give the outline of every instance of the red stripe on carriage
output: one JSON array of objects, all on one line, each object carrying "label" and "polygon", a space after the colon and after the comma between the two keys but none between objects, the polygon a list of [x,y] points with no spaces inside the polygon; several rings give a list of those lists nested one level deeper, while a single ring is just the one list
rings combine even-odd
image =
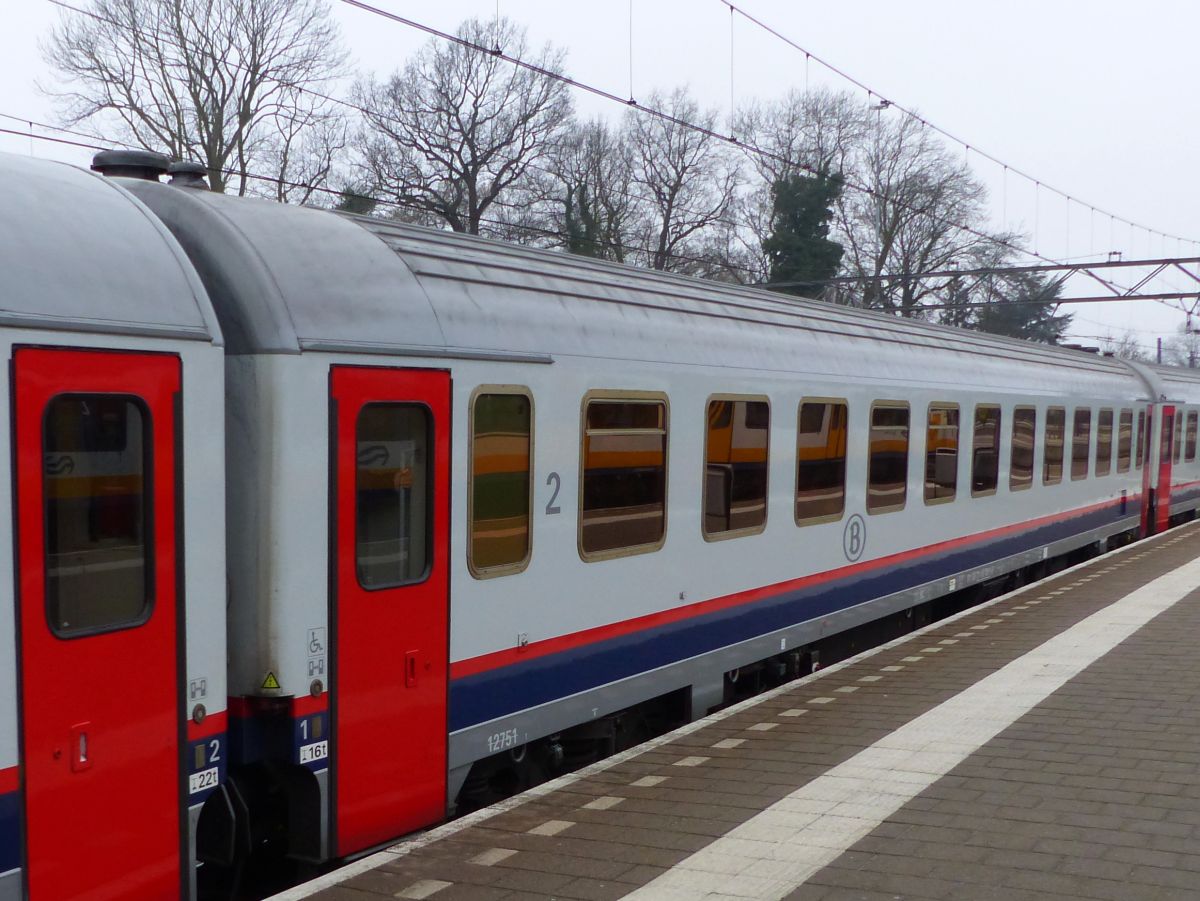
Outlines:
[{"label": "red stripe on carriage", "polygon": [[1114,498],[1099,503],[921,547],[871,560],[683,606],[636,618],[534,642],[521,648],[510,648],[451,663],[451,679],[458,679],[532,659],[751,603],[783,593],[810,587],[854,575],[894,566],[919,558],[949,551],[967,545],[995,539],[1011,534],[1118,506],[1123,503],[1123,498]]}]

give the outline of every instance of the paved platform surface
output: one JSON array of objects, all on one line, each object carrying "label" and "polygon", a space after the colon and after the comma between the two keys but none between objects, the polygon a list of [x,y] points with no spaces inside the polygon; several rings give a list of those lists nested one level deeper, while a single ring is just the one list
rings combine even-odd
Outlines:
[{"label": "paved platform surface", "polygon": [[367,901],[381,896],[454,901],[530,898],[587,899],[1003,899],[1200,899],[1200,590],[1200,524],[1189,524],[1150,541],[1136,544],[715,715],[625,754],[410,840],[280,897]]}]

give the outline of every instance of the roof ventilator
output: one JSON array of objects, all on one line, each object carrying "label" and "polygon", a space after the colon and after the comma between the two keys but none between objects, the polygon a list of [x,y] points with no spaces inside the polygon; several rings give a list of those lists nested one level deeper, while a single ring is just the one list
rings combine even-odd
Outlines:
[{"label": "roof ventilator", "polygon": [[169,170],[170,160],[166,155],[144,150],[110,150],[97,153],[93,158],[91,169],[107,177],[122,177],[142,179],[150,181],[158,181],[160,176]]},{"label": "roof ventilator", "polygon": [[177,161],[170,164],[168,171],[171,177],[169,184],[176,187],[209,190],[209,185],[205,180],[208,170],[204,164],[194,161]]}]

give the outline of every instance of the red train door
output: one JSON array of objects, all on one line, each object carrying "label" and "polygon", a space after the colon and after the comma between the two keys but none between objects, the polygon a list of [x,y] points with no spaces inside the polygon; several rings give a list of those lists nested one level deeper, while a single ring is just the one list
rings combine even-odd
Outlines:
[{"label": "red train door", "polygon": [[448,533],[450,377],[447,372],[335,366],[330,377],[334,409],[335,565],[333,608],[333,756],[336,845],[339,856],[353,853],[442,818],[445,814],[448,651]]},{"label": "red train door", "polygon": [[178,896],[181,890],[180,734],[176,567],[176,401],[180,383],[179,359],[165,355],[19,348],[15,353],[14,386],[22,748],[28,896],[38,899],[161,898]]},{"label": "red train door", "polygon": [[1170,504],[1174,434],[1177,427],[1174,405],[1161,406],[1161,428],[1159,449],[1157,485],[1155,495],[1155,532],[1161,532],[1168,527],[1170,513],[1169,508]]}]

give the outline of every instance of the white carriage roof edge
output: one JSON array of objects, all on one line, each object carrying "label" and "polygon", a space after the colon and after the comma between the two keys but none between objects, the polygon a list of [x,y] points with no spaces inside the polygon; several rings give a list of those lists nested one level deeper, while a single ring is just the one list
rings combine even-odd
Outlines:
[{"label": "white carriage roof edge", "polygon": [[[558,252],[380,220],[144,182],[129,186],[166,221],[198,267],[222,319],[231,352],[298,352],[302,350],[547,362],[553,358],[587,357],[681,365],[704,364],[754,371],[861,377],[868,358],[881,378],[978,387],[1024,387],[1038,391],[1157,398],[1165,392],[1158,371],[1086,353],[909,320],[751,288],[666,274]],[[269,317],[271,326],[248,331],[229,321],[229,317]],[[1200,400],[1200,384],[1182,380],[1179,389]],[[220,273],[204,261],[220,261]]]},{"label": "white carriage roof edge", "polygon": [[137,199],[112,182],[68,164],[0,153],[0,326],[104,334],[117,334],[204,341],[220,346],[221,332],[203,285],[187,257],[163,224]]}]

